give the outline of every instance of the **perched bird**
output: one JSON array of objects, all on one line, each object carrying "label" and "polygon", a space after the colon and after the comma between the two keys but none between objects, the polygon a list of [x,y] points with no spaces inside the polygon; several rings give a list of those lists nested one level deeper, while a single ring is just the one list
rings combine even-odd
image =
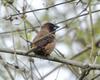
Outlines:
[{"label": "perched bird", "polygon": [[49,56],[54,49],[55,47],[55,42],[56,44],[55,39],[55,35],[56,29],[59,27],[51,23],[45,23],[41,28],[39,32],[38,32],[36,37],[34,38],[32,43],[31,46],[33,48],[33,52],[35,52],[35,54],[46,56]]}]

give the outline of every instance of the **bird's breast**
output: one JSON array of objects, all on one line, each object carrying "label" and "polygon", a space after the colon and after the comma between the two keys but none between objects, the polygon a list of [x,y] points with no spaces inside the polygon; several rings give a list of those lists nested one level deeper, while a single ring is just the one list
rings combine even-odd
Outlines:
[{"label": "bird's breast", "polygon": [[31,45],[36,47],[35,53],[38,54],[43,55],[47,56],[45,55],[50,55],[53,50],[55,46],[55,38],[54,34],[49,34],[51,35],[48,35],[44,37],[42,37],[42,40],[40,36],[40,40],[39,40],[32,44],[34,45]]}]

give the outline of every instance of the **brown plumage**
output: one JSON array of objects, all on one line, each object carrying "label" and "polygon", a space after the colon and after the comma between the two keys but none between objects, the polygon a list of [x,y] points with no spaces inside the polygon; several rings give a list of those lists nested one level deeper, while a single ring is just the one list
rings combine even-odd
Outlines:
[{"label": "brown plumage", "polygon": [[36,49],[34,50],[35,54],[46,56],[50,55],[53,50],[54,50],[55,46],[55,32],[58,27],[59,26],[55,26],[55,25],[51,23],[48,23],[44,24],[41,28],[41,29],[37,34],[37,35],[33,41],[31,47],[32,45],[32,48]]}]

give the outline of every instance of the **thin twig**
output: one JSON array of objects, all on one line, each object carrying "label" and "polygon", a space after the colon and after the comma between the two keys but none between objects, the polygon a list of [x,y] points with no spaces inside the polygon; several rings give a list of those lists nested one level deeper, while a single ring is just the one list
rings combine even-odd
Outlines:
[{"label": "thin twig", "polygon": [[[70,18],[66,20],[55,23],[56,24],[64,23],[64,22],[72,20],[76,18],[85,16],[89,14],[89,12],[85,13],[81,15]],[[23,31],[26,29],[19,29],[17,30],[8,31],[4,32],[0,32],[0,36],[2,34],[6,34],[14,32]],[[100,10],[94,10],[96,11],[91,11],[91,13],[93,13],[100,12]],[[31,28],[27,28],[27,30],[31,29],[29,30],[35,30]],[[40,26],[35,26],[35,28],[39,27]]]},{"label": "thin twig", "polygon": [[64,4],[69,3],[74,1],[76,0],[71,0],[69,1],[68,1],[56,4],[45,8],[35,9],[37,10],[32,10],[20,13],[17,13],[9,16],[15,16],[28,13],[33,12],[44,10],[47,10],[54,7]]},{"label": "thin twig", "polygon": [[99,74],[95,76],[91,79],[89,80],[96,80],[99,76],[100,78],[100,74]]},{"label": "thin twig", "polygon": [[4,64],[4,67],[10,76],[11,80],[15,80],[12,74],[11,73],[11,72],[6,64],[5,66]]},{"label": "thin twig", "polygon": [[87,67],[88,68],[84,69],[79,79],[80,80],[84,80],[84,78],[88,75],[91,70],[90,66],[89,68]]},{"label": "thin twig", "polygon": [[81,51],[75,55],[70,58],[70,59],[74,59],[81,55],[85,52],[86,52],[91,49],[91,46],[89,45],[86,47]]},{"label": "thin twig", "polygon": [[60,65],[53,69],[40,79],[41,80],[43,80],[48,76],[59,68],[65,65],[63,64]]}]

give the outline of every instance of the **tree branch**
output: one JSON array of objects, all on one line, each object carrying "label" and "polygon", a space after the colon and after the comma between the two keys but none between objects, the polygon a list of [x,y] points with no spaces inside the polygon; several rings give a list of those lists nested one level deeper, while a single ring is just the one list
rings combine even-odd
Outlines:
[{"label": "tree branch", "polygon": [[[49,57],[42,56],[33,54],[31,55],[25,55],[25,53],[27,52],[23,51],[16,50],[16,54],[19,55],[30,57],[34,57],[47,60],[53,61],[66,64],[69,65],[71,65],[82,68],[83,69],[87,68],[87,66],[91,68],[92,70],[96,70],[94,69],[99,70],[100,70],[100,65],[98,64],[85,64],[78,61],[73,60],[61,59],[62,58]],[[0,53],[1,52],[7,53],[14,54],[14,50],[6,49],[0,49]]]}]

